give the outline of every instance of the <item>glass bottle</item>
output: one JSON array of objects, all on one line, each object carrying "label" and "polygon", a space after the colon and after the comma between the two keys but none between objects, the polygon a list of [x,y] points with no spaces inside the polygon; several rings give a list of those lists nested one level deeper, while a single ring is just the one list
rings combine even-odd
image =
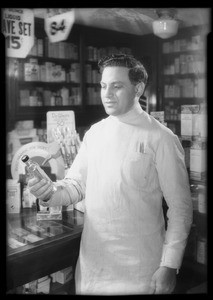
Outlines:
[{"label": "glass bottle", "polygon": [[37,177],[35,178],[41,179],[39,180],[45,179],[51,183],[52,183],[52,189],[50,195],[48,195],[48,199],[46,201],[57,191],[57,188],[49,177],[39,165],[39,164],[30,159],[28,155],[23,155],[21,159],[23,163],[24,162],[26,165],[28,173],[29,171],[30,178]]},{"label": "glass bottle", "polygon": [[56,94],[55,99],[55,105],[58,106],[62,106],[62,102],[63,100],[61,96],[59,90]]}]

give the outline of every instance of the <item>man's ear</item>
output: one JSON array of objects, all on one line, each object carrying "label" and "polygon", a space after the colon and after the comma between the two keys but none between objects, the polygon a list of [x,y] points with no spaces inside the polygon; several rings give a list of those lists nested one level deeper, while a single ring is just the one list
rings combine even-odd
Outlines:
[{"label": "man's ear", "polygon": [[136,96],[139,97],[143,94],[145,86],[146,85],[142,82],[139,83],[135,86],[136,90]]}]

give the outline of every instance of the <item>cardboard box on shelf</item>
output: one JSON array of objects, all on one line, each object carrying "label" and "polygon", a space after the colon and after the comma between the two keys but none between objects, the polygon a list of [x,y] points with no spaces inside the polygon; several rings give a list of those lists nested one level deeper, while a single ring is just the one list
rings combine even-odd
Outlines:
[{"label": "cardboard box on shelf", "polygon": [[7,191],[7,212],[10,213],[20,213],[21,205],[21,200],[20,183],[15,179],[7,179],[6,184],[7,182],[7,187],[6,185]]},{"label": "cardboard box on shelf", "polygon": [[72,266],[66,268],[62,270],[61,270],[56,273],[56,281],[62,284],[64,284],[69,281],[73,279],[73,270]]},{"label": "cardboard box on shelf", "polygon": [[197,140],[196,140],[192,142],[190,149],[190,178],[196,180],[204,180],[206,177],[207,166],[206,161],[206,142]]},{"label": "cardboard box on shelf", "polygon": [[154,111],[150,112],[150,115],[154,117],[156,119],[161,123],[164,124],[164,111]]},{"label": "cardboard box on shelf", "polygon": [[205,122],[206,118],[206,114],[204,113],[204,109],[202,108],[202,104],[194,104],[192,105],[181,105],[181,136],[185,139],[192,140],[192,138],[200,137],[202,138],[206,137],[206,124]]},{"label": "cardboard box on shelf", "polygon": [[45,294],[49,294],[50,290],[50,284],[51,280],[52,279],[48,278],[44,281],[40,283],[38,281],[37,284],[37,294],[41,293]]}]

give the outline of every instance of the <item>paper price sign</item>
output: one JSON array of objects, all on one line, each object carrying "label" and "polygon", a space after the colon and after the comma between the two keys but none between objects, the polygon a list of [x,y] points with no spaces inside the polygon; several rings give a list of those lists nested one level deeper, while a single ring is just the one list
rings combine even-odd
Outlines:
[{"label": "paper price sign", "polygon": [[6,39],[5,43],[6,49],[6,55],[10,57],[25,58],[31,49],[34,43],[34,15],[31,9],[17,9],[7,8],[3,10],[2,17],[2,32]]},{"label": "paper price sign", "polygon": [[61,41],[66,40],[69,34],[74,22],[74,11],[72,10],[67,12],[50,17],[46,17],[45,22],[45,30],[49,38],[50,42],[57,42]]}]

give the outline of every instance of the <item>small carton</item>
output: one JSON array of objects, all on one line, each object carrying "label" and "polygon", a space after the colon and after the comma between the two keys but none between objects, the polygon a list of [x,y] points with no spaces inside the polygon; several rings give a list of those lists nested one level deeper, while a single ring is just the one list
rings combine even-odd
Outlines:
[{"label": "small carton", "polygon": [[48,278],[41,282],[38,281],[37,284],[37,293],[40,293],[49,294],[50,290],[50,284],[51,280],[48,276]]},{"label": "small carton", "polygon": [[21,200],[20,183],[15,179],[7,179],[7,186],[6,184],[7,192],[7,212],[10,213],[20,213],[21,205]]},{"label": "small carton", "polygon": [[40,66],[40,81],[45,82],[47,81],[46,67],[47,66],[43,64],[41,65]]},{"label": "small carton", "polygon": [[32,81],[31,78],[31,65],[28,61],[27,63],[24,63],[24,80],[27,81]]},{"label": "small carton", "polygon": [[70,267],[68,267],[62,270],[57,272],[56,274],[56,278],[57,282],[62,283],[60,284],[64,284],[69,281],[73,279],[73,270],[71,265]]},{"label": "small carton", "polygon": [[185,138],[183,139],[190,140],[192,139],[192,136],[197,135],[196,129],[197,127],[196,125],[197,115],[200,109],[199,105],[181,105],[181,136]]},{"label": "small carton", "polygon": [[164,123],[164,111],[154,111],[150,112],[151,115],[152,116],[156,119],[161,123]]},{"label": "small carton", "polygon": [[204,141],[196,140],[192,142],[192,144],[190,148],[190,178],[194,179],[195,180],[204,180],[206,177],[207,166],[206,161],[206,142]]},{"label": "small carton", "polygon": [[62,220],[62,212],[61,208],[56,207],[59,209],[52,210],[55,208],[51,207],[50,206],[50,210],[43,210],[43,209],[37,212],[37,220]]}]

